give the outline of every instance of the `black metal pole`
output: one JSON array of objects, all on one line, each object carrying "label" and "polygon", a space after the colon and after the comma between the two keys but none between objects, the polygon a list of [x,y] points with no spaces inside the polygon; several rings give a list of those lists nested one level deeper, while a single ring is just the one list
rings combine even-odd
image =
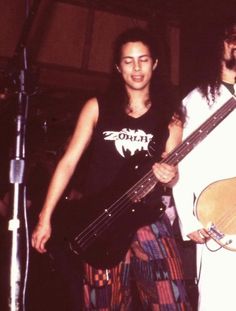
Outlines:
[{"label": "black metal pole", "polygon": [[11,63],[11,67],[15,72],[11,73],[17,88],[18,98],[17,114],[15,120],[15,142],[14,155],[10,161],[9,181],[12,187],[11,198],[12,209],[11,218],[9,221],[9,230],[11,234],[10,274],[9,306],[9,310],[14,311],[21,311],[25,309],[24,290],[22,287],[22,258],[27,261],[27,250],[25,256],[22,256],[22,250],[27,249],[27,245],[22,245],[22,234],[27,226],[24,222],[26,220],[24,216],[24,209],[26,206],[25,191],[26,187],[24,183],[25,167],[25,144],[26,124],[28,112],[29,97],[30,93],[29,86],[29,82],[31,78],[30,74],[27,47],[27,41],[33,21],[35,16],[36,10],[39,6],[41,0],[35,0],[29,12],[29,6],[29,2],[26,1],[26,18],[21,36],[15,51],[15,53]]}]

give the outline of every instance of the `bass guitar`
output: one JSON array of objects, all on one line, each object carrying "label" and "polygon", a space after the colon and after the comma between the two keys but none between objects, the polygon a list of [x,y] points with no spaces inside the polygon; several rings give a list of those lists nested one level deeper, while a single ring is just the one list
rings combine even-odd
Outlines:
[{"label": "bass guitar", "polygon": [[[152,165],[156,159],[145,161],[135,161],[132,168],[125,170],[125,176],[122,182],[118,182],[102,193],[90,198],[84,198],[67,212],[71,215],[68,237],[71,249],[93,266],[99,268],[108,268],[113,266],[121,260],[129,247],[136,230],[140,227],[154,221],[163,214],[165,208],[161,205],[157,209],[156,196],[152,196],[154,187],[156,190],[158,181],[152,171]],[[172,165],[176,165],[201,141],[236,107],[236,99],[233,97],[220,108],[167,156],[162,162]]]}]

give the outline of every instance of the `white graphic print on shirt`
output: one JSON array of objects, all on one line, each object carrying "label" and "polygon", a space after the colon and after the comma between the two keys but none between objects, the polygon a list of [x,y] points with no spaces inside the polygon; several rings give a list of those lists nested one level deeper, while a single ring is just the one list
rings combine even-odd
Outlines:
[{"label": "white graphic print on shirt", "polygon": [[125,157],[124,151],[130,151],[130,155],[132,156],[134,155],[136,151],[140,151],[143,150],[148,151],[148,145],[149,143],[152,139],[153,135],[151,134],[147,134],[142,130],[134,130],[125,128],[120,131],[107,131],[103,132],[105,141],[106,140],[111,140],[115,141],[115,146],[117,150],[122,157]]}]

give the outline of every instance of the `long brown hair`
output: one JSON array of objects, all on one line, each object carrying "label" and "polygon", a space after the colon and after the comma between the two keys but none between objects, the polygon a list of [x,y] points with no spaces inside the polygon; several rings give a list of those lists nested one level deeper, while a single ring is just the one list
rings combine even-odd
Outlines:
[{"label": "long brown hair", "polygon": [[215,101],[216,97],[220,93],[219,89],[221,84],[222,66],[222,61],[224,50],[224,41],[229,39],[235,32],[236,22],[236,16],[232,16],[224,19],[215,21],[210,24],[206,32],[206,38],[205,40],[206,44],[204,47],[204,57],[202,61],[203,66],[202,67],[201,73],[198,84],[199,89],[204,97],[210,102],[210,100]]},{"label": "long brown hair", "polygon": [[[123,45],[129,42],[141,42],[149,48],[150,54],[154,62],[158,59],[159,63],[161,61],[159,58],[159,45],[156,39],[152,36],[148,30],[139,27],[135,27],[126,30],[118,36],[114,43],[114,68],[112,75],[111,82],[107,94],[112,101],[116,107],[122,108],[127,105],[129,100],[124,84],[124,82],[120,74],[116,71],[115,65],[119,65],[121,58],[121,54]],[[181,108],[181,102],[177,92],[166,77],[166,75],[162,74],[158,68],[153,73],[150,83],[150,100],[152,104],[157,106],[159,112],[166,121],[167,122],[171,122],[173,115],[174,115],[184,123],[184,114]]]}]

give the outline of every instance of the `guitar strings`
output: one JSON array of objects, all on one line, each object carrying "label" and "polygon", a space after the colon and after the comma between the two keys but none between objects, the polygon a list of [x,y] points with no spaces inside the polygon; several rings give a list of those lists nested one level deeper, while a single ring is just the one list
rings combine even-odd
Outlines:
[{"label": "guitar strings", "polygon": [[[110,219],[106,219],[105,222],[104,222],[100,224],[104,225],[106,221],[107,224],[107,220],[109,223]],[[124,206],[121,207],[124,208]],[[126,202],[129,203],[131,202]],[[114,222],[114,219],[113,220]],[[94,223],[93,224],[94,226]],[[101,232],[101,231],[100,230],[100,232]]]},{"label": "guitar strings", "polygon": [[[80,235],[86,234],[86,231],[88,231],[89,227],[97,228],[96,227],[98,224],[99,226],[99,218],[102,218],[103,215],[101,215],[94,221],[83,231],[76,237],[78,239]],[[119,199],[116,203],[115,201],[114,203],[111,207],[107,209],[106,213],[103,214],[106,215],[106,218],[107,218],[107,213],[113,213],[112,208],[116,208],[118,207],[114,205],[121,202],[119,202],[120,200]],[[130,192],[132,191],[133,193],[133,189],[132,188],[136,188],[139,183],[143,185],[143,179],[147,177],[148,175],[148,179],[150,177],[148,172],[147,176],[146,176],[139,181],[135,186],[131,188],[132,189]],[[105,222],[100,223],[100,225],[105,226],[103,225],[111,220],[109,217],[109,219],[104,219],[106,220],[100,219],[100,220]],[[132,201],[132,199],[134,199],[137,194],[134,194],[133,198],[129,196],[129,200],[126,203],[130,204],[130,197]],[[197,133],[196,136],[202,135],[202,133],[201,131]],[[126,206],[124,205],[120,207],[123,209]],[[129,192],[127,192],[127,193],[122,196],[125,197]],[[91,232],[91,229],[90,232],[87,232],[87,235]],[[91,238],[95,237],[94,236],[94,234],[93,234]],[[92,233],[94,232],[94,229],[92,229]],[[183,146],[183,151],[185,147],[186,146]],[[208,127],[208,124],[205,126]],[[203,127],[200,129],[203,130]],[[176,157],[176,154],[173,156]],[[83,237],[86,238],[86,235]],[[99,231],[97,232],[100,234]],[[173,153],[170,154],[173,155]],[[119,211],[120,210],[116,211],[119,212]],[[164,159],[163,161],[165,161]],[[101,230],[103,229],[99,229]],[[222,118],[222,115],[221,116]],[[194,143],[194,140],[193,141]],[[96,223],[97,221],[97,224]],[[100,231],[101,232],[103,231]]]},{"label": "guitar strings", "polygon": [[121,212],[124,212],[137,197],[137,190],[135,190],[139,184],[146,188],[148,183],[150,188],[153,188],[153,184],[157,184],[158,181],[151,171],[144,176],[148,179],[144,182],[140,181],[131,188],[132,190],[130,190],[124,194],[108,208],[97,218],[92,222],[82,231],[75,237],[75,241],[80,240],[80,247],[84,247],[89,244],[90,240],[92,241],[94,237],[94,233],[101,235],[104,230],[106,230],[106,225],[110,225],[120,216]]},{"label": "guitar strings", "polygon": [[[158,181],[154,175],[152,171],[150,171],[142,178],[129,190],[119,199],[115,202],[104,212],[75,237],[74,241],[78,242],[80,247],[85,247],[91,243],[94,238],[94,232],[100,236],[105,229],[107,224],[111,225],[114,221],[116,217],[120,216],[120,213],[130,206],[130,204],[137,196],[138,191],[140,191],[139,186],[142,190],[142,192],[145,187],[145,183],[149,184],[150,182],[154,182],[153,178],[155,178],[154,186]],[[212,117],[205,121],[205,122],[197,131],[190,135],[186,142],[175,148],[167,158],[162,160],[161,163],[164,162],[170,164],[176,164],[180,161],[176,160],[180,154],[181,157],[181,152],[188,150],[191,145],[194,147],[193,143],[201,141],[198,139],[203,137],[203,132],[206,131],[205,136],[207,135],[208,126],[212,126],[212,120],[216,122],[216,119],[220,117],[221,119],[230,113],[229,109],[235,108],[235,103],[231,101],[228,101],[228,105],[226,104],[213,114]],[[219,119],[217,123],[213,124],[214,128],[220,121]],[[111,217],[107,217],[110,213]],[[102,218],[105,216],[105,219]]]}]

